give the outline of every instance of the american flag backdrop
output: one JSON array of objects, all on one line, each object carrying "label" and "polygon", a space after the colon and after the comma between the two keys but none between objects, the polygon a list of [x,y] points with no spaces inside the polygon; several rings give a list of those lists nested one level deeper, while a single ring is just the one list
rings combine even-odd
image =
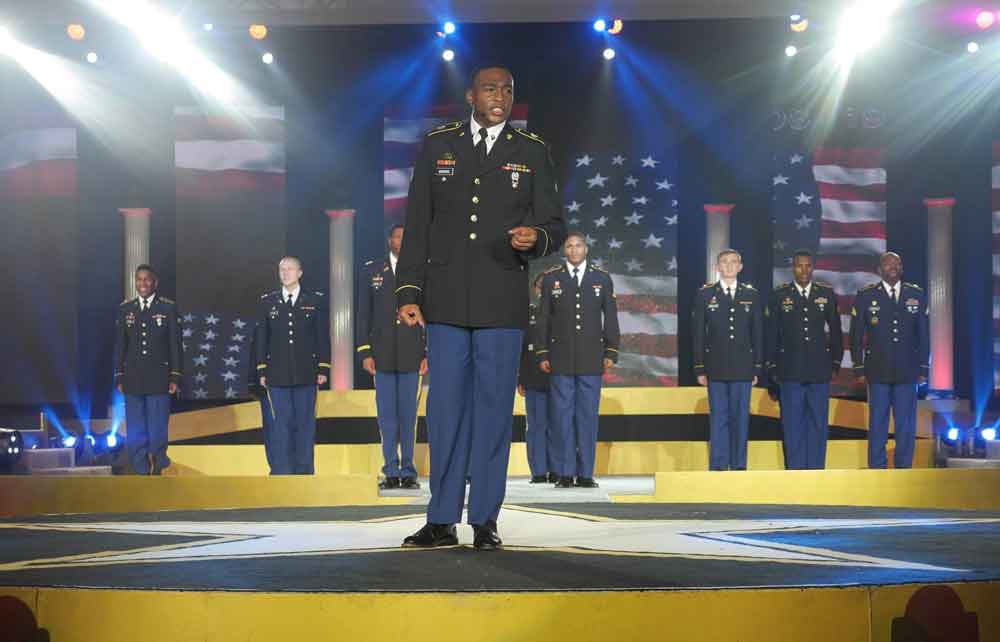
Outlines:
[{"label": "american flag backdrop", "polygon": [[[775,170],[772,178],[773,268],[775,285],[792,280],[791,259],[795,249],[807,249],[814,253],[814,279],[831,284],[838,295],[845,342],[848,338],[851,308],[858,289],[879,279],[877,270],[879,257],[886,249],[886,174],[880,149],[818,147],[812,153],[791,151],[775,157]],[[849,372],[852,363],[846,344],[842,372]]]},{"label": "american flag backdrop", "polygon": [[[386,109],[383,120],[384,214],[386,228],[404,222],[407,196],[415,162],[425,135],[428,131],[446,122],[470,119],[470,113],[467,106],[447,105],[429,108],[422,115],[403,113],[397,108]],[[528,105],[514,104],[510,120],[512,127],[526,128]]]},{"label": "american flag backdrop", "polygon": [[992,302],[993,336],[994,381],[994,389],[1000,392],[1000,141],[993,141],[992,191]]},{"label": "american flag backdrop", "polygon": [[229,399],[245,396],[251,363],[250,345],[256,308],[261,295],[278,287],[277,264],[286,251],[285,181],[286,177],[285,110],[280,106],[255,105],[210,112],[202,107],[176,107],[175,114],[177,301],[181,316],[184,347],[184,378],[180,394],[193,399]]},{"label": "american flag backdrop", "polygon": [[619,386],[676,386],[678,381],[677,336],[677,250],[678,208],[675,158],[666,151],[648,152],[622,149],[618,151],[578,153],[566,161],[569,173],[563,193],[567,228],[585,233],[589,248],[588,261],[609,271],[614,283],[621,333],[619,363],[605,378],[605,384]]}]

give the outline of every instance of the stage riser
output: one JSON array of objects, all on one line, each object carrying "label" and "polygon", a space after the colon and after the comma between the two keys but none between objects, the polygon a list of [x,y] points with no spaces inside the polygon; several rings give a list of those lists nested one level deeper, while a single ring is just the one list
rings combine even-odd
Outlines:
[{"label": "stage riser", "polygon": [[[0,588],[0,596],[13,596],[29,608],[49,638],[61,642],[176,642],[183,639],[211,642],[283,640],[433,640],[437,642],[509,640],[571,640],[578,642],[625,640],[632,642],[892,642],[894,626],[902,629],[908,603],[922,585],[877,587],[572,593],[290,594]],[[979,640],[1000,640],[1000,583],[945,584],[961,599],[963,610],[977,619]]]},{"label": "stage riser", "polygon": [[[703,441],[687,442],[670,441],[631,442],[598,442],[595,475],[650,475],[660,472],[683,471],[702,471],[708,469],[708,443]],[[263,447],[256,445],[197,446],[173,445],[168,450],[177,475],[264,475],[268,473]],[[328,444],[316,446],[316,471],[322,475],[358,474],[373,475],[380,474],[383,461],[380,444]],[[863,440],[831,440],[828,444],[827,467],[831,469],[858,469],[867,467],[867,442]],[[750,470],[782,470],[784,466],[781,441],[751,441],[748,446],[748,461]],[[525,443],[513,443],[508,470],[509,475],[529,475]],[[914,466],[930,468],[933,464],[933,444],[928,440],[918,440]],[[429,469],[429,452],[426,444],[416,444],[415,463],[420,475],[427,476]],[[890,461],[895,442],[889,441]]]}]

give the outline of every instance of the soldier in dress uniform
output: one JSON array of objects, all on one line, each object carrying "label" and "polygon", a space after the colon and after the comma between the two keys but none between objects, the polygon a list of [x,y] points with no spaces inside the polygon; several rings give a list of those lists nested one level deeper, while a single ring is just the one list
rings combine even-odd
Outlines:
[{"label": "soldier in dress uniform", "polygon": [[[540,369],[535,359],[534,351],[538,341],[537,330],[538,303],[531,303],[529,310],[529,326],[522,351],[518,377],[518,392],[525,400],[526,428],[526,446],[528,462],[531,473],[531,483],[557,482],[553,458],[555,446],[549,406],[549,376]],[[532,298],[537,302],[541,295],[541,286],[545,273],[540,273],[534,279],[532,287]]]},{"label": "soldier in dress uniform", "polygon": [[886,450],[890,410],[893,416],[895,431],[894,467],[900,468],[912,467],[916,432],[917,386],[926,382],[929,371],[929,345],[928,312],[925,294],[919,286],[901,281],[902,263],[898,253],[886,252],[880,258],[880,274],[883,280],[858,290],[852,310],[850,341],[854,372],[858,382],[868,384],[869,413],[868,468],[886,468],[888,463]]},{"label": "soldier in dress uniform", "polygon": [[455,525],[462,517],[467,469],[471,476],[467,519],[473,527],[475,549],[491,551],[501,546],[496,523],[504,496],[512,429],[512,413],[523,334],[528,324],[528,261],[556,251],[566,236],[548,145],[533,133],[512,127],[508,121],[513,103],[513,78],[507,68],[492,66],[477,69],[465,97],[473,112],[469,119],[444,125],[427,134],[408,194],[405,234],[398,269],[396,294],[400,317],[408,325],[427,323],[428,362],[433,374],[426,407],[429,432],[431,497],[426,525],[404,541],[404,546],[432,547],[457,544]]},{"label": "soldier in dress uniform", "polygon": [[828,425],[830,383],[840,370],[844,348],[837,296],[831,286],[813,280],[813,256],[808,250],[798,250],[793,256],[794,282],[781,285],[775,289],[765,313],[769,321],[766,325],[767,365],[771,380],[779,385],[785,462],[786,469],[823,469],[825,465]]},{"label": "soldier in dress uniform", "polygon": [[418,396],[422,376],[428,372],[423,327],[403,325],[396,312],[395,275],[404,230],[402,224],[391,228],[388,239],[389,253],[385,259],[366,262],[359,304],[359,324],[361,343],[357,349],[363,367],[375,380],[377,414],[384,460],[383,477],[378,486],[382,489],[404,488],[417,490],[420,486],[413,460],[416,431]]},{"label": "soldier in dress uniform", "polygon": [[720,278],[717,282],[705,284],[696,295],[693,308],[693,339],[694,371],[699,384],[708,387],[710,411],[710,470],[745,470],[747,465],[747,445],[751,388],[761,375],[764,358],[763,351],[762,304],[757,290],[750,284],[738,281],[738,275],[742,270],[741,256],[735,249],[725,249],[717,255],[717,268]]},{"label": "soldier in dress uniform", "polygon": [[558,474],[557,488],[581,487],[596,488],[599,484],[593,479],[598,431],[598,415],[602,377],[617,361],[620,335],[615,297],[611,275],[587,262],[588,247],[584,236],[577,231],[569,234],[563,248],[566,259],[562,265],[547,272],[543,281],[537,330],[539,341],[535,351],[541,370],[551,374],[550,383],[551,414],[556,432],[557,453],[554,459]]},{"label": "soldier in dress uniform", "polygon": [[255,361],[256,349],[256,338],[257,334],[255,326],[250,338],[249,354],[248,393],[259,402],[262,421],[262,430],[266,460],[271,474],[275,474],[275,460],[272,447],[273,440],[272,435],[274,423],[274,416],[267,389],[261,385],[257,373],[257,365]]},{"label": "soldier in dress uniform", "polygon": [[263,295],[259,303],[255,339],[257,375],[261,385],[267,388],[274,416],[274,424],[271,433],[272,474],[313,474],[316,421],[316,401],[317,387],[327,384],[330,370],[330,349],[328,315],[325,298],[322,293],[305,291],[300,285],[302,271],[299,259],[289,256],[281,259],[278,268],[282,288]]},{"label": "soldier in dress uniform", "polygon": [[182,344],[178,311],[175,302],[157,293],[158,277],[152,266],[143,264],[136,268],[134,276],[137,298],[123,302],[117,310],[114,355],[116,388],[125,396],[126,416],[126,443],[131,470],[140,475],[158,475],[171,464],[167,455],[170,396],[176,394],[182,375]]}]

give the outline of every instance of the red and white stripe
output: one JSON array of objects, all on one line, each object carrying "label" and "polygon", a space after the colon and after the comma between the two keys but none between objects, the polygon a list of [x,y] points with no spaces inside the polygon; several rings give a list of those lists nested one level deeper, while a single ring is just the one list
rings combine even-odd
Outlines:
[{"label": "red and white stripe", "polygon": [[994,378],[994,388],[1000,392],[1000,141],[993,141],[992,191],[992,307],[993,329]]},{"label": "red and white stripe", "polygon": [[76,181],[77,140],[76,129],[68,127],[48,127],[15,131],[0,137],[0,196],[6,200],[21,201],[40,197],[65,198],[75,198],[77,190]]},{"label": "red and white stripe", "polygon": [[[877,271],[879,257],[886,249],[886,199],[887,177],[883,164],[883,151],[878,149],[820,147],[815,150],[813,160],[813,174],[817,184],[821,202],[821,234],[814,278],[831,284],[838,295],[842,324],[845,334],[849,331],[851,306],[858,289],[879,279]],[[845,349],[844,366],[849,368],[852,364],[849,351]]]},{"label": "red and white stripe", "polygon": [[614,273],[612,277],[615,289],[621,338],[618,365],[604,378],[607,383],[617,385],[677,386],[678,374],[677,341],[678,325],[677,302],[677,278],[672,276],[662,277],[644,276],[640,277]]}]

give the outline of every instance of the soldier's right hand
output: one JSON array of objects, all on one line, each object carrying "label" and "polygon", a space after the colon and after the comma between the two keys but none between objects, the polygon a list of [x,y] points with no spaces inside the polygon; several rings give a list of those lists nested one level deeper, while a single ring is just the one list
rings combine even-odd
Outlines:
[{"label": "soldier's right hand", "polygon": [[415,304],[406,304],[399,308],[398,313],[399,319],[409,327],[420,325],[421,327],[425,327],[425,322],[419,305]]},{"label": "soldier's right hand", "polygon": [[362,361],[362,366],[365,371],[372,376],[375,376],[375,363],[373,357],[367,357]]},{"label": "soldier's right hand", "polygon": [[263,376],[259,379],[261,387],[266,387],[266,378],[267,377]]},{"label": "soldier's right hand", "polygon": [[700,386],[707,386],[708,380],[706,375],[700,375],[697,377],[697,381]]},{"label": "soldier's right hand", "polygon": [[551,374],[551,366],[549,361],[545,360],[540,363],[539,366],[542,371],[547,374]]},{"label": "soldier's right hand", "polygon": [[523,385],[518,384],[517,387],[517,392],[520,396],[524,397],[525,395],[525,390],[523,386]]}]

